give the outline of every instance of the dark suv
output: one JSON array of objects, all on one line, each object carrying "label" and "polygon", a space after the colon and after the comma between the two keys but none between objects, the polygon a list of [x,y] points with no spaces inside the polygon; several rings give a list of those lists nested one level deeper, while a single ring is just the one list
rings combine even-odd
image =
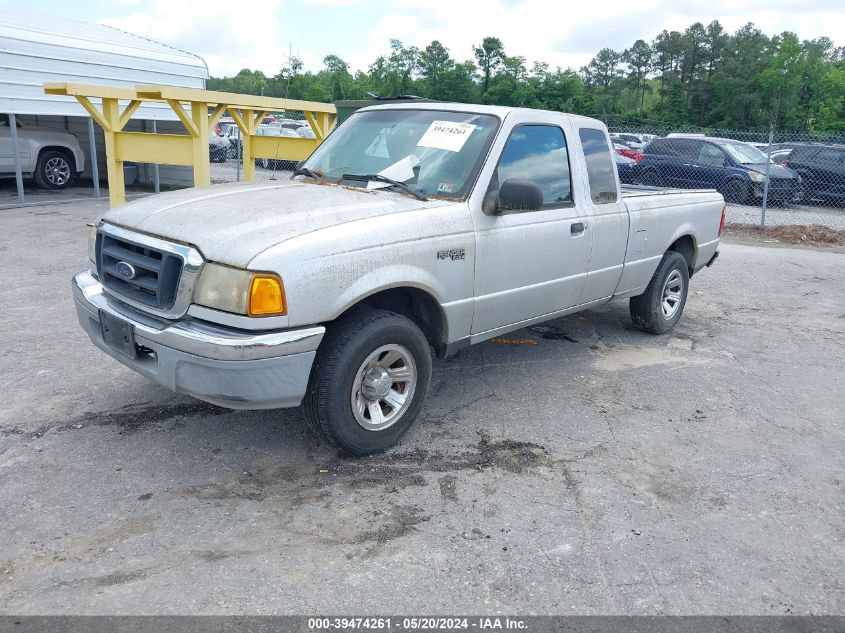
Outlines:
[{"label": "dark suv", "polygon": [[[674,136],[653,140],[641,149],[643,156],[638,165],[639,181],[644,185],[686,188],[706,188],[717,189],[729,203],[752,203],[762,200],[767,159],[765,154],[752,145],[734,140],[700,136]],[[801,198],[801,180],[797,173],[790,168],[775,164],[770,164],[769,201],[784,204]]]},{"label": "dark suv", "polygon": [[845,206],[845,145],[795,144],[790,152],[783,157],[783,165],[794,170],[802,177],[805,200],[817,199],[840,206]]}]

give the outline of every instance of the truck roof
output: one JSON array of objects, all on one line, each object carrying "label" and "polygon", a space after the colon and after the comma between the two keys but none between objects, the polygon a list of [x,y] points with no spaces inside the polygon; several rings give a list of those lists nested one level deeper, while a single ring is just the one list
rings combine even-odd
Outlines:
[{"label": "truck roof", "polygon": [[517,113],[528,115],[533,112],[546,112],[577,120],[594,123],[599,120],[589,117],[561,112],[528,108],[475,104],[471,103],[406,101],[406,102],[374,105],[362,108],[358,111],[365,111],[381,109],[402,109],[448,111],[454,111],[493,115],[503,119],[510,114]]}]

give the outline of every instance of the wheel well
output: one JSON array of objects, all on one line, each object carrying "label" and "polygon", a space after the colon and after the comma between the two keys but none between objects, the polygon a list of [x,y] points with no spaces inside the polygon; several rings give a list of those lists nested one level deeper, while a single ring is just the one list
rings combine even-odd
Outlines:
[{"label": "wheel well", "polygon": [[69,160],[72,167],[72,171],[75,172],[76,168],[75,158],[73,152],[69,148],[62,146],[45,146],[40,149],[38,155],[39,161],[43,152],[52,151],[56,151],[61,153],[65,155]]},{"label": "wheel well", "polygon": [[438,302],[428,293],[420,289],[411,287],[400,287],[387,289],[366,297],[346,310],[343,314],[364,307],[382,309],[401,314],[415,322],[420,328],[439,357],[443,357],[446,349],[447,328],[445,316]]},{"label": "wheel well", "polygon": [[684,235],[676,240],[667,250],[676,252],[682,255],[685,259],[687,263],[690,275],[692,275],[694,265],[696,248],[694,239],[689,235]]}]

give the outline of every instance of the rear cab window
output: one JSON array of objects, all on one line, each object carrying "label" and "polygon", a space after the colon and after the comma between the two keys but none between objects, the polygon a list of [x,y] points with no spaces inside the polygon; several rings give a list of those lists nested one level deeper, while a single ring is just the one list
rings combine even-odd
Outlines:
[{"label": "rear cab window", "polygon": [[594,204],[616,203],[618,196],[615,165],[610,153],[609,146],[604,132],[598,129],[580,128],[579,134],[585,158],[591,197]]}]

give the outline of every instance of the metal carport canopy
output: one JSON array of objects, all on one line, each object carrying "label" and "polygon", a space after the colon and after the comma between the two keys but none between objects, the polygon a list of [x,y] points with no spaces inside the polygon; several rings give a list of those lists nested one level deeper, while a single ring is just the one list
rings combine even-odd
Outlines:
[{"label": "metal carport canopy", "polygon": [[[209,74],[205,63],[199,56],[110,27],[5,7],[0,14],[0,113],[88,117],[87,113],[74,97],[44,94],[44,82],[103,84],[118,87],[134,88],[137,84],[153,84],[203,89]],[[134,114],[138,119],[177,120],[176,115],[166,103],[147,102]]]},{"label": "metal carport canopy", "polygon": [[[153,84],[202,89],[209,74],[206,64],[199,56],[107,26],[4,7],[0,14],[0,113],[8,113],[13,129],[18,115],[90,117],[88,113],[73,96],[44,94],[44,82],[93,83],[130,88],[138,84]],[[166,103],[147,102],[134,113],[137,119],[168,121],[179,120],[176,114]],[[16,158],[15,172],[19,205],[24,205],[24,194],[17,138],[14,129],[11,134]],[[99,196],[92,125],[89,118],[89,138],[93,160],[95,193]]]}]

